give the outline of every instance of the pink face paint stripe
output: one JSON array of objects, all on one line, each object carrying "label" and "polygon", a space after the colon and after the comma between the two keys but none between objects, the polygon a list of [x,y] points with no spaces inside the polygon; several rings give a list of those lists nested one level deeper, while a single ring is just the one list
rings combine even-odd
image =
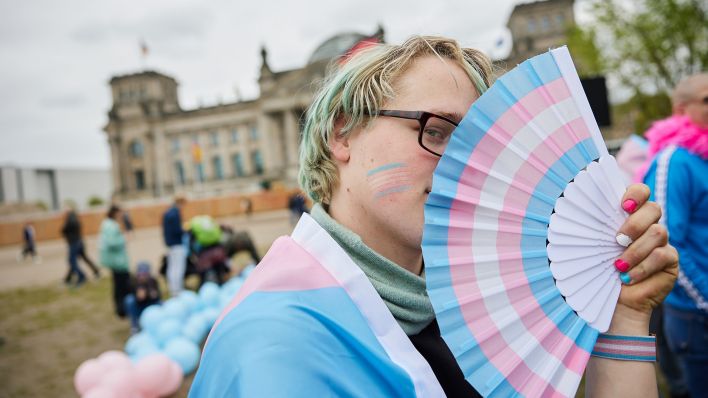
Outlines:
[{"label": "pink face paint stripe", "polygon": [[411,176],[409,172],[404,173],[398,173],[391,175],[385,176],[381,176],[384,178],[379,178],[373,181],[369,181],[369,185],[373,188],[383,185],[387,184],[393,181],[411,181]]}]

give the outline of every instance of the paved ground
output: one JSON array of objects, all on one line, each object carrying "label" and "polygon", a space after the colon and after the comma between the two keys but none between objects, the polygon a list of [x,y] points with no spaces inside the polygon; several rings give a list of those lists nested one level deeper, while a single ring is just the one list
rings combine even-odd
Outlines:
[{"label": "paved ground", "polygon": [[[37,249],[42,258],[41,264],[34,264],[29,259],[21,263],[17,263],[17,255],[21,250],[21,246],[9,246],[0,248],[0,291],[23,287],[42,286],[53,284],[60,284],[68,269],[67,260],[67,248],[65,242],[61,240],[39,242]],[[257,247],[267,247],[279,236],[287,234],[292,230],[289,221],[289,213],[286,209],[269,212],[257,213],[249,217],[242,216],[220,219],[219,221],[230,225],[239,230],[248,230],[252,235]],[[165,251],[160,228],[147,228],[134,231],[128,240],[128,248],[132,267],[139,260],[147,260],[156,268],[159,260]],[[85,238],[89,256],[96,263],[98,259],[97,246],[97,236],[90,236]],[[80,267],[87,273],[88,268],[80,259]]]}]

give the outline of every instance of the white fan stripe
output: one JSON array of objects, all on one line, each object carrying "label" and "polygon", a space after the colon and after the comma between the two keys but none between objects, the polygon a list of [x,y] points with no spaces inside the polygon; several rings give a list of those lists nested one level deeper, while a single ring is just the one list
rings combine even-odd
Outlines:
[{"label": "white fan stripe", "polygon": [[550,51],[554,58],[559,69],[571,92],[583,94],[574,96],[576,103],[591,134],[594,143],[601,157],[609,154],[600,130],[595,119],[588,101],[583,89],[578,75],[575,69],[567,47],[565,46]]}]

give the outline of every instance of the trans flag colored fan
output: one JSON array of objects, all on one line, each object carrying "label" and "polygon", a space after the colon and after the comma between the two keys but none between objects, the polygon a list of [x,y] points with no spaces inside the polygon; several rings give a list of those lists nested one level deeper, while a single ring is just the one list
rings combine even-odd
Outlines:
[{"label": "trans flag colored fan", "polygon": [[432,190],[426,203],[423,248],[428,292],[443,336],[467,379],[483,396],[574,396],[598,334],[608,328],[622,286],[613,263],[624,250],[614,239],[626,216],[619,204],[625,189],[618,166],[606,147],[566,47],[531,58],[503,76],[474,103],[454,133],[435,171]]}]

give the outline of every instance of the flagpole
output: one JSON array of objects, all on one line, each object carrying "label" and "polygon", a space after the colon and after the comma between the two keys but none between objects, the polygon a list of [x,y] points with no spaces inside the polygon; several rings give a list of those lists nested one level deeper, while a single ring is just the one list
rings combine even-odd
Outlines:
[{"label": "flagpole", "polygon": [[144,39],[140,39],[140,51],[141,65],[143,70],[146,71],[147,69],[147,58],[149,54],[149,49]]}]

